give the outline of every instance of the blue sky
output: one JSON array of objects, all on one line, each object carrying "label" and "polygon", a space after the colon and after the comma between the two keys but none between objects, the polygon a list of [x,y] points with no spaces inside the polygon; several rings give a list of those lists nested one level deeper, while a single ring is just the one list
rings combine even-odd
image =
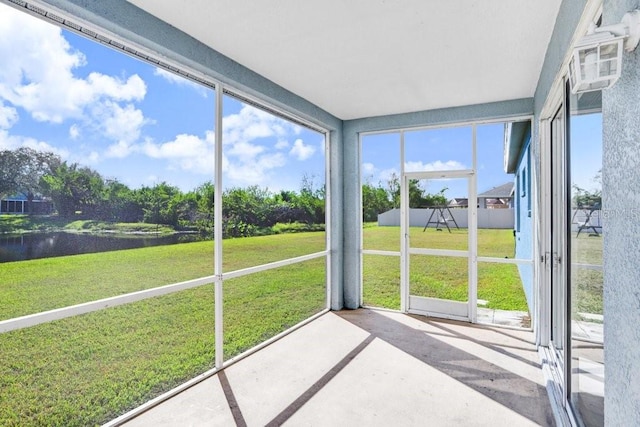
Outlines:
[{"label": "blue sky", "polygon": [[[472,169],[472,128],[468,126],[405,132],[405,171],[438,171]],[[513,175],[504,173],[503,143],[504,127],[502,123],[477,126],[477,145],[478,189],[479,193],[514,180]],[[384,187],[392,174],[400,175],[400,133],[366,135],[362,140],[363,179],[374,185],[381,183]],[[466,180],[438,180],[427,183],[427,192],[435,193],[446,187],[445,195],[449,199],[456,197],[468,197]]]},{"label": "blue sky", "polygon": [[[438,171],[472,169],[472,129],[468,126],[405,132],[405,170],[410,172],[417,171]],[[596,191],[602,187],[594,178],[602,166],[602,113],[571,115],[571,182],[588,191]],[[505,174],[503,149],[504,137],[504,123],[477,125],[477,179],[478,193],[484,192],[494,187],[514,181],[514,174]],[[362,141],[363,180],[373,185],[381,184],[386,187],[388,181],[392,174],[400,175],[400,133],[385,133],[387,134],[366,135]],[[443,188],[447,189],[445,193],[448,199],[468,196],[466,180],[438,180],[426,183],[428,193],[436,193]]]},{"label": "blue sky", "polygon": [[[187,191],[213,178],[215,95],[212,90],[196,84],[0,4],[0,149],[13,149],[25,146],[58,153],[65,161],[90,166],[106,178],[117,179],[133,188],[165,181]],[[225,187],[255,185],[275,191],[283,189],[299,190],[303,175],[311,176],[318,187],[324,183],[324,136],[270,115],[225,96],[223,116],[223,179]],[[471,127],[458,127],[406,132],[406,171],[465,169],[471,167]],[[601,115],[572,117],[572,137],[582,148],[574,151],[573,181],[584,188],[593,189],[598,185],[592,180],[601,165]],[[503,124],[478,125],[478,191],[482,192],[514,179],[503,172]],[[363,140],[362,177],[373,184],[386,183],[392,173],[400,173],[399,138],[398,133],[366,136]],[[466,190],[454,182],[435,182],[427,190],[434,193],[448,186],[447,197],[466,197]]]},{"label": "blue sky", "polygon": [[[68,162],[89,166],[106,178],[117,179],[133,188],[165,181],[188,191],[204,182],[214,180],[214,138],[215,96],[214,91],[167,72],[25,14],[0,3],[0,125],[0,149],[13,149],[24,146],[55,152]],[[303,175],[311,176],[318,187],[324,183],[324,136],[273,116],[225,96],[223,115],[223,179],[225,187],[255,185],[275,191],[283,189],[299,190]]]}]

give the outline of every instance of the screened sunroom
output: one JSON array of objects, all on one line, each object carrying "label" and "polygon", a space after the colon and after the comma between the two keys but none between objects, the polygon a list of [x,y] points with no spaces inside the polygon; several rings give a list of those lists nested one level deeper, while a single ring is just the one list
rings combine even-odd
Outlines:
[{"label": "screened sunroom", "polygon": [[46,215],[0,215],[0,425],[390,425],[634,425],[640,423],[636,324],[640,321],[638,190],[640,81],[635,2],[591,0],[432,2],[408,1],[304,2],[4,0],[0,1],[0,141],[2,198],[21,192],[51,201],[54,210]]}]

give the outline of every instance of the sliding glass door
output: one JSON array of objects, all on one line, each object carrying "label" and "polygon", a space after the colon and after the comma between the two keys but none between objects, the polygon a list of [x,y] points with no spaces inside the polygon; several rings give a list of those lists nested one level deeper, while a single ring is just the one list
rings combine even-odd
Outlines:
[{"label": "sliding glass door", "polygon": [[602,242],[606,227],[602,199],[601,175],[602,163],[602,119],[600,90],[572,96],[567,85],[558,109],[549,122],[546,150],[548,185],[544,216],[544,251],[545,274],[548,292],[549,322],[548,341],[558,397],[577,426],[600,426],[604,424],[604,339]]}]

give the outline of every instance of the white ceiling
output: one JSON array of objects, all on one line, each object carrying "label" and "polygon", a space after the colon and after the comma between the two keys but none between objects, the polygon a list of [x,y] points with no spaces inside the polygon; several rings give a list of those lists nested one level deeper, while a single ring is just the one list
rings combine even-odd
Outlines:
[{"label": "white ceiling", "polygon": [[530,97],[534,94],[545,53],[561,0],[315,0],[128,0],[132,3],[185,32],[216,50],[342,119],[350,119]]}]

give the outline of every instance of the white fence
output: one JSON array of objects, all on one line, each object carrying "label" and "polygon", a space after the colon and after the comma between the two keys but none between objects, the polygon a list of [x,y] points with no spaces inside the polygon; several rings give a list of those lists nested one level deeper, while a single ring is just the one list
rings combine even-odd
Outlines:
[{"label": "white fence", "polygon": [[[477,209],[478,215],[478,228],[485,229],[514,229],[514,209]],[[444,217],[448,222],[449,227],[455,227],[455,224],[450,220],[452,215],[459,228],[468,228],[468,208],[450,208],[448,211],[444,209]],[[410,209],[409,220],[409,225],[413,227],[424,227],[432,213],[433,209],[427,208],[421,208],[419,209]],[[394,209],[378,215],[378,226],[400,226],[400,209]],[[437,211],[431,219],[430,227],[436,227],[435,222],[441,218]],[[439,224],[444,227],[444,223]]]}]

